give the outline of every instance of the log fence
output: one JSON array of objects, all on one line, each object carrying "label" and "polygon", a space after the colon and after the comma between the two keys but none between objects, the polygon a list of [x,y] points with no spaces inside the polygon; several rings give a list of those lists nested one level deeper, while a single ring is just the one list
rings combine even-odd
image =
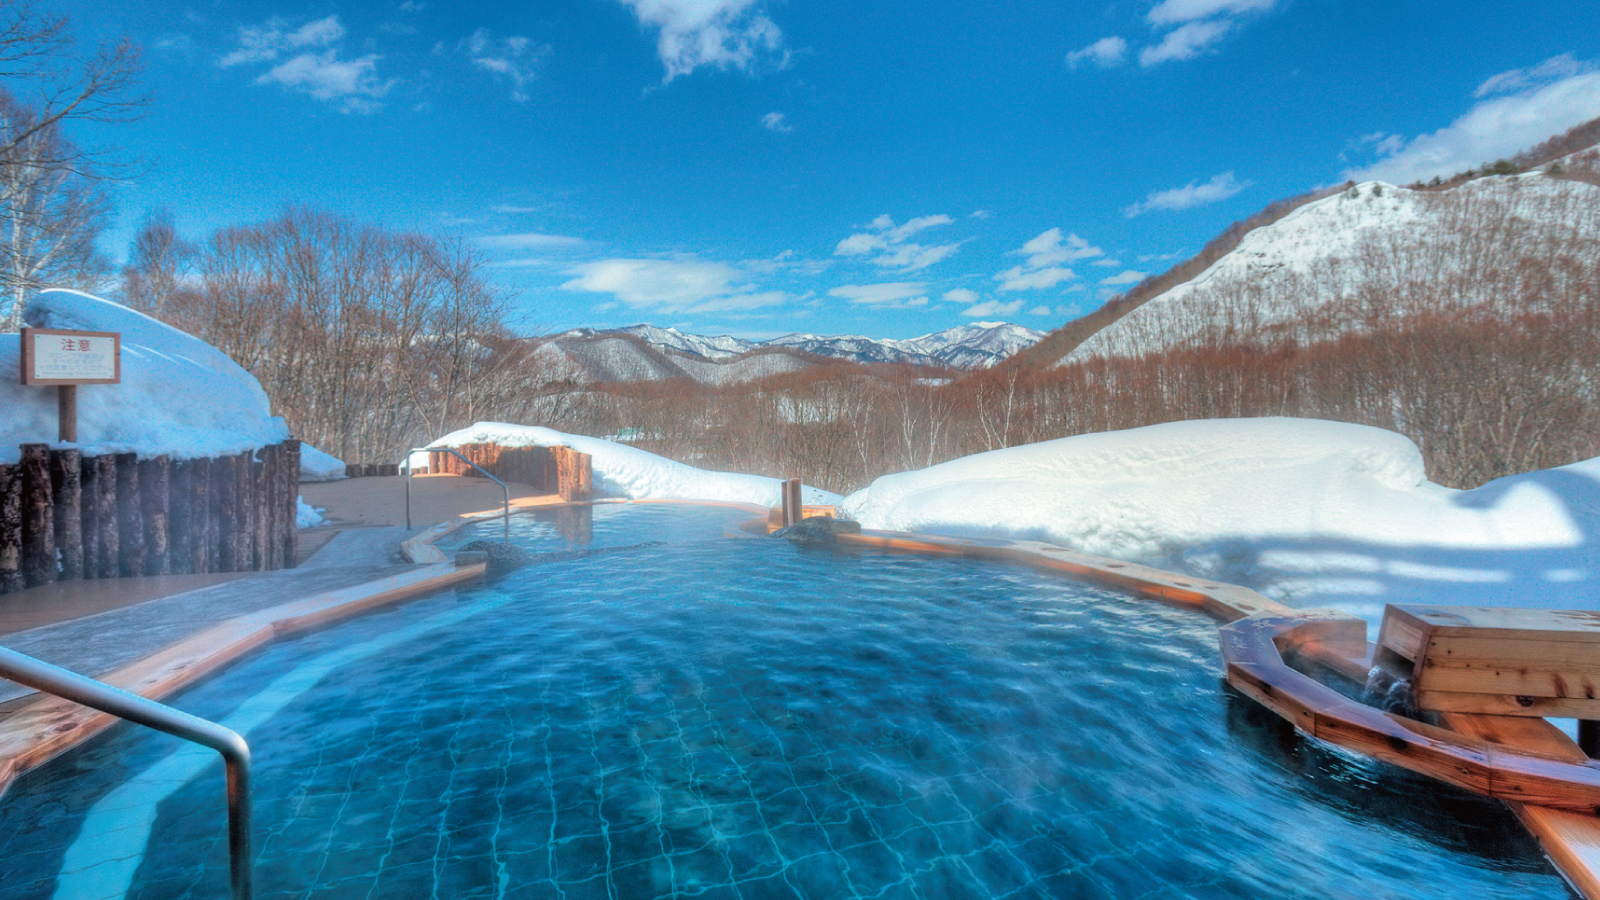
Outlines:
[{"label": "log fence", "polygon": [[54,449],[43,443],[22,445],[18,463],[0,465],[0,594],[62,581],[130,576],[269,570],[295,565],[297,545],[296,518],[300,460],[299,441],[293,439],[252,452],[210,459],[174,460],[165,455],[140,459],[134,452],[84,457],[79,449]]},{"label": "log fence", "polygon": [[[504,447],[490,443],[473,443],[452,448],[474,464],[503,481],[530,485],[540,492],[559,495],[564,501],[579,502],[593,499],[592,456],[565,446],[537,447]],[[444,451],[432,450],[428,452],[428,472],[435,474],[451,474],[472,477],[482,477],[471,465]]]}]

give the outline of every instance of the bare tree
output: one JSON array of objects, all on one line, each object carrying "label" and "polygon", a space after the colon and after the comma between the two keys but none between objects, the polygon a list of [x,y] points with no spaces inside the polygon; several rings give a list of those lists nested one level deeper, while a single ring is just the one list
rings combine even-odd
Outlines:
[{"label": "bare tree", "polygon": [[173,214],[168,208],[149,212],[133,240],[128,264],[123,271],[123,303],[160,318],[168,306],[184,291],[192,291],[191,281],[198,256],[198,247],[178,235]]}]

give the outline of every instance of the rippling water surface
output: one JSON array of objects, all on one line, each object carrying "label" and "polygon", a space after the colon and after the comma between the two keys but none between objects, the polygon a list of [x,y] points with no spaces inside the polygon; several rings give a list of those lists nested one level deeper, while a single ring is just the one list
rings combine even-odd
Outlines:
[{"label": "rippling water surface", "polygon": [[[1502,807],[1306,742],[1222,688],[1212,620],[1022,570],[968,561],[804,551],[781,541],[722,539],[737,512],[679,507],[597,507],[592,547],[661,540],[668,544],[530,567],[492,584],[421,600],[268,648],[176,700],[181,709],[247,723],[254,753],[258,897],[1144,897],[1557,898],[1567,894]],[[174,760],[175,740],[128,728],[19,782],[0,805],[0,898],[225,896],[228,881],[220,764],[196,757],[193,776]],[[574,523],[521,521],[519,539],[533,550],[570,549]]]}]

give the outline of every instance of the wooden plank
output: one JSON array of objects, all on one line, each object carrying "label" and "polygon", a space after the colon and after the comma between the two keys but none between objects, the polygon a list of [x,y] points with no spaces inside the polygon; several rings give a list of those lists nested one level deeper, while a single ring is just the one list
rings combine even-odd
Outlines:
[{"label": "wooden plank", "polygon": [[96,472],[94,495],[85,499],[95,505],[95,525],[98,537],[95,543],[95,555],[91,562],[96,578],[118,578],[120,559],[120,522],[118,514],[117,471],[115,454],[103,454],[93,460]]},{"label": "wooden plank", "polygon": [[21,573],[22,521],[22,487],[19,467],[9,464],[0,464],[0,594],[21,590],[26,586]]},{"label": "wooden plank", "polygon": [[134,576],[143,574],[147,550],[139,483],[139,465],[136,453],[129,452],[115,455],[114,460],[119,501],[116,513],[119,534],[118,574],[122,576]]},{"label": "wooden plank", "polygon": [[140,461],[140,499],[144,524],[146,547],[144,575],[164,575],[170,573],[168,516],[170,481],[170,459],[165,455]]},{"label": "wooden plank", "polygon": [[1467,633],[1493,638],[1527,637],[1527,632],[1546,632],[1551,640],[1586,642],[1600,641],[1600,611],[1533,609],[1510,607],[1437,606],[1406,604],[1391,607],[1416,620],[1420,626],[1434,634]]},{"label": "wooden plank", "polygon": [[1600,718],[1600,701],[1577,698],[1557,698],[1495,693],[1445,692],[1418,691],[1413,698],[1417,708],[1435,712],[1476,713],[1491,716]]}]

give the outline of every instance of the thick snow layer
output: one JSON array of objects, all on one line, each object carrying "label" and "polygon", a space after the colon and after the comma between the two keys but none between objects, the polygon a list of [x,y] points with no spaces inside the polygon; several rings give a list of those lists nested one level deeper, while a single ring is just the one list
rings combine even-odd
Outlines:
[{"label": "thick snow layer", "polygon": [[[548,428],[489,422],[480,422],[437,439],[429,447],[453,447],[473,443],[493,443],[504,447],[567,446],[591,456],[593,484],[597,496],[632,499],[682,499],[745,502],[771,507],[781,504],[781,480],[762,476],[708,471],[681,464],[642,450],[606,440],[562,433]],[[836,494],[811,487],[803,487],[802,499],[805,504],[834,504],[840,499]],[[412,466],[427,465],[424,458],[412,458]]]},{"label": "thick snow layer", "polygon": [[322,514],[326,510],[312,507],[304,501],[303,497],[297,497],[297,512],[296,521],[298,529],[315,528],[325,524],[325,520]]},{"label": "thick snow layer", "polygon": [[[218,350],[200,340],[123,306],[78,292],[53,289],[31,299],[24,318],[30,327],[118,332],[122,340],[121,384],[80,386],[77,446],[88,456],[130,451],[148,457],[164,454],[181,459],[226,455],[281,442],[290,435],[282,419],[271,416],[269,401],[256,379]],[[58,434],[56,389],[20,385],[20,335],[0,334],[0,435],[0,463],[17,461],[22,443],[54,442]]]},{"label": "thick snow layer", "polygon": [[346,464],[341,460],[308,444],[302,444],[300,458],[300,483],[341,480],[346,477]]},{"label": "thick snow layer", "polygon": [[1288,603],[1305,606],[1335,605],[1376,623],[1387,601],[1596,609],[1595,579],[1600,576],[1600,459],[1498,480],[1472,491],[1456,491],[1426,482],[1420,453],[1405,436],[1370,427],[1314,420],[1267,418],[1181,422],[1111,433],[1085,435],[971,456],[922,470],[887,476],[845,499],[841,511],[868,528],[1045,541],[1095,554],[1142,561],[1251,586]]}]

